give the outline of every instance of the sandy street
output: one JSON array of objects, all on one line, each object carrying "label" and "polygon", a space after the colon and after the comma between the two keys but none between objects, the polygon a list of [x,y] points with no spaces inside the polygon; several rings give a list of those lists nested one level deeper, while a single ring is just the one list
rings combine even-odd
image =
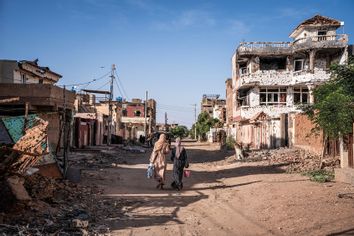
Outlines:
[{"label": "sandy street", "polygon": [[[128,154],[125,158],[126,164],[104,169],[83,171],[82,178],[84,184],[95,184],[104,189],[104,197],[128,200],[129,204],[125,205],[122,210],[122,217],[106,217],[102,224],[109,226],[112,235],[354,235],[354,199],[350,196],[339,198],[337,194],[354,193],[354,187],[346,184],[332,182],[323,184],[309,181],[307,177],[297,174],[286,174],[282,166],[272,166],[263,161],[257,162],[235,162],[225,161],[225,157],[230,156],[231,152],[220,151],[217,146],[203,145],[191,143],[186,143],[187,150],[191,164],[192,176],[184,181],[184,191],[176,192],[168,187],[164,190],[156,190],[154,180],[146,178],[146,170],[149,153]],[[172,164],[169,162],[167,179],[170,183]]]}]

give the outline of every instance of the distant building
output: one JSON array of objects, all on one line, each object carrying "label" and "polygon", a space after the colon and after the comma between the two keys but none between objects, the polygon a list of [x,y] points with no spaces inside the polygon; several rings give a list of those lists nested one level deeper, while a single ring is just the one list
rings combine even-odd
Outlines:
[{"label": "distant building", "polygon": [[146,103],[147,107],[146,130],[146,134],[144,133],[145,113],[145,103],[140,99],[132,99],[132,102],[124,101],[122,103],[122,107],[121,124],[120,135],[125,139],[131,139],[129,140],[139,139],[140,135],[143,136],[147,135],[155,131],[156,127],[156,101],[153,99],[149,99]]},{"label": "distant building", "polygon": [[213,94],[207,95],[209,94],[204,94],[202,98],[201,105],[201,112],[206,112],[208,113],[210,117],[219,119],[219,120],[224,122],[226,118],[226,100],[224,99],[219,99],[220,95],[216,94],[215,95]]}]

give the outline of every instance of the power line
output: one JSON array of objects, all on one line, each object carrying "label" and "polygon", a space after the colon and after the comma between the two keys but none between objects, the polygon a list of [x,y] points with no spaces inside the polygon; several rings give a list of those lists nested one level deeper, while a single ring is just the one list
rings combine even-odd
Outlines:
[{"label": "power line", "polygon": [[130,99],[125,90],[123,84],[120,79],[120,78],[117,73],[116,70],[115,72],[118,82],[121,86],[122,90],[124,93],[125,96],[129,101]]},{"label": "power line", "polygon": [[119,90],[120,95],[123,97],[124,96],[121,90],[119,85],[118,84],[116,77],[114,80],[118,90]]},{"label": "power line", "polygon": [[90,81],[83,83],[72,84],[60,85],[57,86],[78,86],[87,85],[86,87],[90,84],[96,81],[100,80],[104,78],[110,74],[110,71],[105,74],[101,76]]}]

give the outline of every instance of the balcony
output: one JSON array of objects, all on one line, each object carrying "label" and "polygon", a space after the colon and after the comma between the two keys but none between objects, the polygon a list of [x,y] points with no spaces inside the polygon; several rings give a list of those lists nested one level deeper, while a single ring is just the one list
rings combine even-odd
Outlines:
[{"label": "balcony", "polygon": [[237,52],[239,56],[252,55],[288,55],[300,50],[313,49],[336,48],[340,48],[345,47],[348,43],[348,34],[339,34],[337,35],[324,35],[308,37],[298,39],[293,42],[241,42],[237,48]]},{"label": "balcony", "polygon": [[239,113],[242,120],[245,119],[250,119],[260,112],[264,112],[265,113],[271,117],[279,117],[279,115],[283,113],[287,113],[297,111],[297,107],[295,106],[280,106],[282,105],[276,106],[267,106],[260,105],[256,106],[252,106],[254,107],[246,106],[242,106],[240,109],[240,113]]},{"label": "balcony", "polygon": [[295,40],[292,44],[293,51],[296,51],[310,49],[315,49],[336,48],[341,48],[345,47],[348,43],[348,35],[346,34],[339,34],[337,35],[324,35],[302,38]]},{"label": "balcony", "polygon": [[257,55],[261,54],[272,55],[278,55],[285,54],[283,55],[291,54],[292,52],[291,47],[291,43],[289,42],[242,42],[237,49],[237,53],[240,55]]},{"label": "balcony", "polygon": [[240,87],[245,87],[249,85],[260,85],[269,86],[274,85],[285,86],[291,84],[292,80],[292,72],[287,71],[265,70],[260,70],[254,73],[253,73],[241,75],[240,78],[239,83]]},{"label": "balcony", "polygon": [[[18,101],[1,105],[10,105],[8,106],[17,105],[21,105],[29,102],[31,106],[37,106],[57,108],[63,108],[64,106],[68,109],[74,109],[75,93],[50,84],[18,84],[9,83],[5,84],[0,84],[0,100],[3,99],[18,97],[19,99]],[[65,95],[65,105],[64,103],[64,93]]]},{"label": "balcony", "polygon": [[329,71],[324,70],[315,68],[314,73],[310,73],[306,70],[298,71],[292,72],[294,71],[288,71],[264,70],[260,70],[254,73],[244,74],[240,76],[238,80],[236,80],[236,89],[258,86],[289,86],[299,84],[321,82],[328,80],[330,77]]}]

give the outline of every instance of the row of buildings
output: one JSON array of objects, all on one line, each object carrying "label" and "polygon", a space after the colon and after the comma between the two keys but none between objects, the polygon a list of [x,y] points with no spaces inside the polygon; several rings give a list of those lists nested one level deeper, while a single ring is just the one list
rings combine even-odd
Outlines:
[{"label": "row of buildings", "polygon": [[[79,93],[55,85],[63,77],[48,67],[39,66],[38,60],[30,61],[0,60],[0,145],[10,145],[16,142],[25,132],[26,126],[29,122],[29,117],[38,117],[48,122],[47,132],[48,150],[52,158],[48,158],[48,168],[65,156],[64,151],[71,147],[81,148],[88,146],[107,144],[109,136],[109,125],[111,125],[111,143],[120,143],[124,140],[136,140],[155,131],[156,127],[156,102],[152,98],[145,101],[138,99],[132,99],[131,101],[119,100],[109,102],[110,91],[90,90],[83,90]],[[58,166],[65,168],[65,162]],[[112,107],[112,114],[110,117],[110,107]]]},{"label": "row of buildings", "polygon": [[[323,137],[321,133],[317,135],[310,131],[314,126],[308,118],[301,113],[300,105],[314,103],[313,89],[317,86],[330,78],[330,64],[335,63],[346,63],[349,55],[353,55],[353,46],[348,44],[348,35],[337,32],[344,22],[319,15],[316,15],[298,25],[290,34],[291,42],[241,42],[232,57],[232,78],[226,80],[226,120],[225,124],[229,136],[234,137],[237,142],[254,149],[275,148],[286,146],[291,147],[295,146],[307,149],[316,153],[321,153],[323,146]],[[353,138],[352,135],[347,143],[334,141],[326,148],[328,153],[338,154],[340,149],[344,155],[341,161],[342,167],[354,167],[353,150]]]}]

